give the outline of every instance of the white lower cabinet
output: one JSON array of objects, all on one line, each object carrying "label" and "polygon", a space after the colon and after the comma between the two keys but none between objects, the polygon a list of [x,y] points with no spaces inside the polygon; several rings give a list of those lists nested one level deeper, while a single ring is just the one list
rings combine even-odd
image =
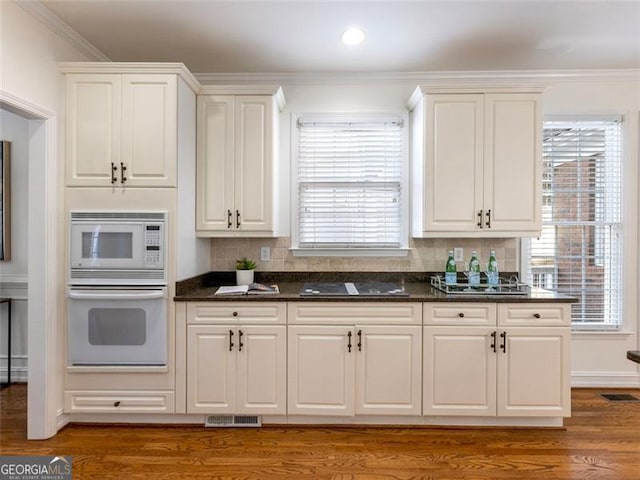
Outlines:
[{"label": "white lower cabinet", "polygon": [[354,369],[355,357],[353,350],[353,327],[343,326],[288,326],[288,414],[336,415],[353,415],[355,411]]},{"label": "white lower cabinet", "polygon": [[[431,422],[417,417],[460,417],[480,417],[474,421],[485,422],[492,417],[512,417],[517,422],[527,417],[539,417],[539,423],[570,415],[570,305],[566,303],[508,303],[474,302],[408,303],[344,302],[244,302],[190,303],[186,309],[186,413],[268,415],[285,416],[304,422],[330,421],[331,417],[352,417],[371,423],[371,416],[406,416],[409,423]],[[111,399],[98,396],[77,401],[77,408],[96,408],[112,411]]]},{"label": "white lower cabinet", "polygon": [[286,413],[286,358],[287,354],[286,329],[286,304],[282,302],[207,302],[193,302],[188,304],[186,310],[187,333],[186,374],[186,413],[223,414],[281,415]]},{"label": "white lower cabinet", "polygon": [[570,328],[528,327],[502,328],[500,344],[505,346],[498,352],[498,380],[497,415],[502,416],[569,416],[570,410]]},{"label": "white lower cabinet", "polygon": [[496,356],[491,347],[495,327],[476,327],[424,326],[424,356],[423,415],[460,415],[491,416],[496,414],[496,373],[497,369]]},{"label": "white lower cabinet", "polygon": [[188,325],[187,330],[187,413],[250,414],[286,414],[286,326]]},{"label": "white lower cabinet", "polygon": [[356,364],[356,414],[366,414],[421,415],[421,363],[422,349],[421,326],[364,326],[356,328],[357,347]]},{"label": "white lower cabinet", "polygon": [[[465,324],[465,316],[459,316],[460,326],[434,325],[443,315],[432,315],[435,310],[450,309],[452,314],[463,307],[457,304],[441,305],[434,304],[425,308],[423,369],[424,373],[423,398],[423,415],[540,417],[570,416],[570,333],[568,304],[557,306],[526,304],[498,304],[497,313],[492,326],[470,326]],[[534,326],[524,327],[503,326],[512,323],[512,317]]]},{"label": "white lower cabinet", "polygon": [[[294,305],[290,310],[290,324],[312,317],[317,321],[322,318],[328,325],[288,325],[288,413],[292,415],[421,415],[421,383],[422,327],[418,325],[344,324],[356,317],[366,317],[368,306],[343,304],[340,310],[334,304],[306,306]],[[420,311],[419,307],[414,308],[398,307],[397,317],[390,309],[391,324],[401,318],[407,323],[414,321],[414,313]],[[378,316],[375,321],[383,324],[384,319]]]}]

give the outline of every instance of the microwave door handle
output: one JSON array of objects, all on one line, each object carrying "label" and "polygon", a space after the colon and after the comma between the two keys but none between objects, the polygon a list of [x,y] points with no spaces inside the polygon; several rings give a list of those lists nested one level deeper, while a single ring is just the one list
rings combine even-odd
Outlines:
[{"label": "microwave door handle", "polygon": [[94,291],[84,291],[70,290],[68,296],[71,299],[86,300],[148,300],[165,298],[165,290],[145,292],[114,292],[102,293]]}]

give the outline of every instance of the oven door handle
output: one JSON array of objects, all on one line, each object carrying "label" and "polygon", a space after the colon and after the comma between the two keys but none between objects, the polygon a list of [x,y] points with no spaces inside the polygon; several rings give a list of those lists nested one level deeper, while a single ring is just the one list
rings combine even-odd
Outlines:
[{"label": "oven door handle", "polygon": [[69,290],[68,295],[69,299],[86,300],[143,300],[160,299],[166,297],[165,289],[160,290],[142,291],[125,291],[119,292],[111,291],[105,292],[95,291]]}]

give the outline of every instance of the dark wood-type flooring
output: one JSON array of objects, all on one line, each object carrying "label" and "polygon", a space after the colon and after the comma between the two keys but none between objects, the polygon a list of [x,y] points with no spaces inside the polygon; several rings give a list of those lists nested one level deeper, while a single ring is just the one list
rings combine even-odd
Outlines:
[{"label": "dark wood-type flooring", "polygon": [[69,425],[53,438],[42,441],[26,441],[26,384],[15,384],[0,391],[0,455],[73,455],[73,480],[262,479],[324,479],[347,480],[381,479],[566,480],[640,480],[640,402],[608,402],[599,396],[600,392],[631,393],[640,399],[640,389],[574,389],[572,393],[573,416],[566,420],[563,429],[340,427],[277,427],[222,429],[206,429],[200,426],[103,426]]}]

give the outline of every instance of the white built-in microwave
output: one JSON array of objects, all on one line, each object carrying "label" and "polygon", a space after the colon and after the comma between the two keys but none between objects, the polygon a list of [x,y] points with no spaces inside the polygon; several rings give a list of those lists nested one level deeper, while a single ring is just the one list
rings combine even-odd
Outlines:
[{"label": "white built-in microwave", "polygon": [[70,216],[69,249],[69,285],[166,285],[166,231],[167,213],[162,211],[146,212],[120,211],[71,211]]}]

